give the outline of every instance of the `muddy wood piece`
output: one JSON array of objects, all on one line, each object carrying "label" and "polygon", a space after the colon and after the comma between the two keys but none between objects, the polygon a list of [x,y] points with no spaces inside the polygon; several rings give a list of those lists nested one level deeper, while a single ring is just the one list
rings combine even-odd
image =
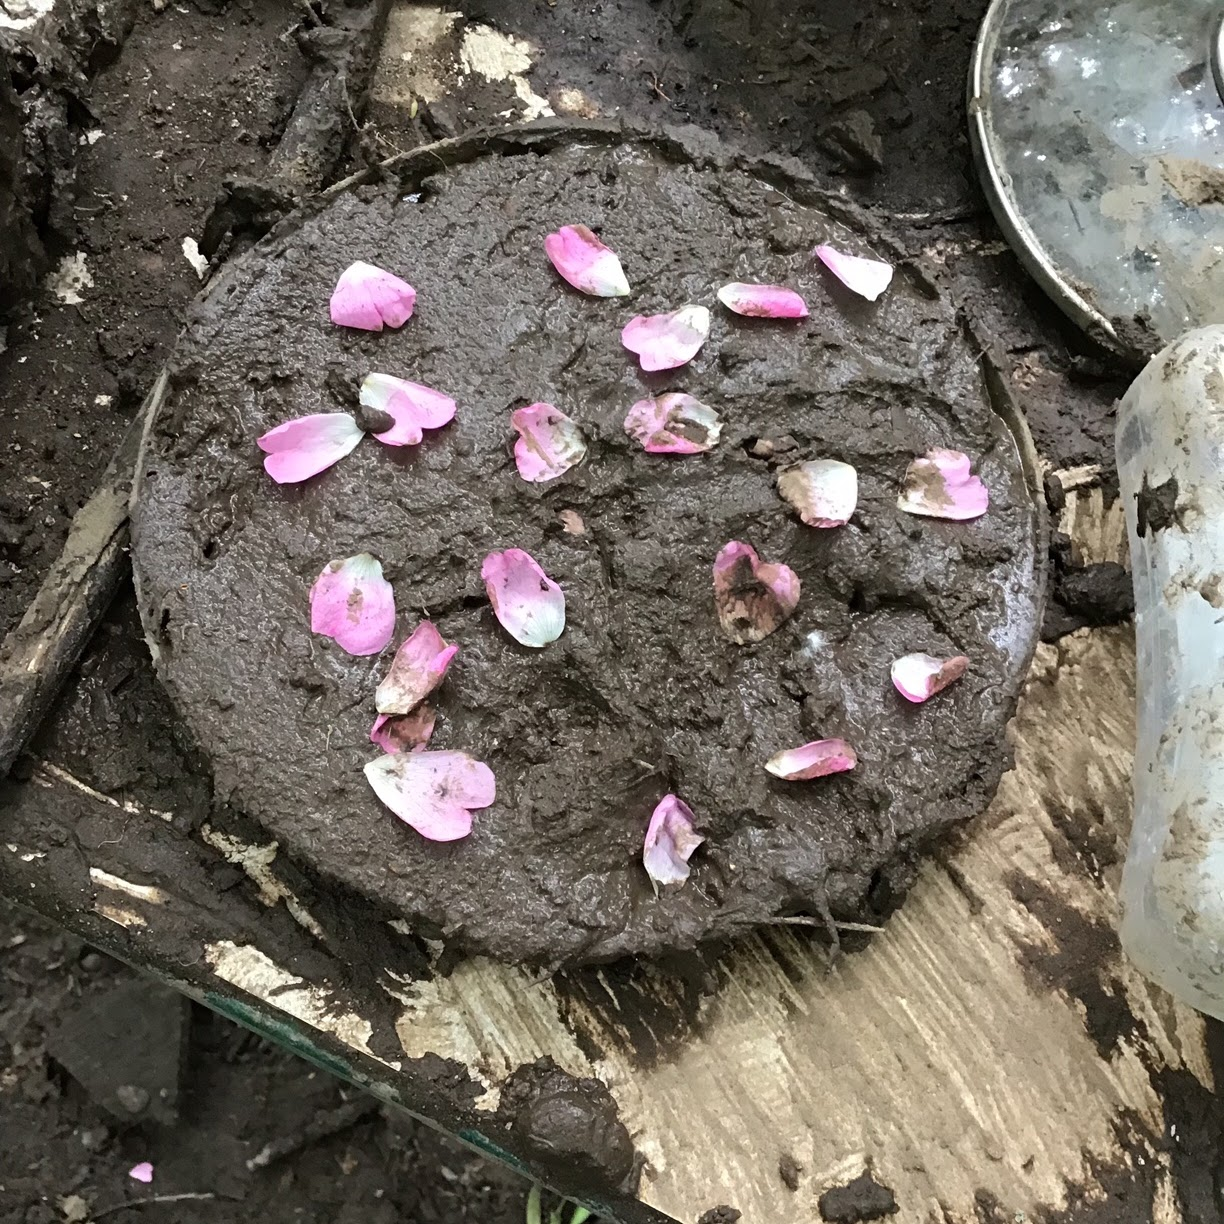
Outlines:
[{"label": "muddy wood piece", "polygon": [[74,516],[64,546],[19,624],[0,643],[0,776],[5,775],[48,711],[66,678],[74,668],[128,568],[128,499],[147,408],[164,394],[168,376],[163,371],[139,413],[127,429],[95,492]]},{"label": "muddy wood piece", "polygon": [[322,187],[340,164],[348,140],[359,129],[392,0],[368,0],[364,3],[345,3],[341,0],[319,3],[303,0],[306,16],[296,32],[297,45],[312,67],[262,179],[236,178],[225,182],[205,222],[198,248],[207,259],[216,255],[229,235],[240,232],[257,237],[265,233],[301,200]]}]

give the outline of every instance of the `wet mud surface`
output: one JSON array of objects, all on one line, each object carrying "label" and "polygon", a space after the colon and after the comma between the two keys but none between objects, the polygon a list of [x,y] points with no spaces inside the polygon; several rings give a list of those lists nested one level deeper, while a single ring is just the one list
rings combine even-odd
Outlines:
[{"label": "wet mud surface", "polygon": [[[554,965],[682,948],[784,913],[874,919],[903,895],[919,849],[937,830],[982,811],[1007,760],[1002,734],[1034,639],[1041,592],[1037,522],[1011,435],[989,410],[975,353],[951,309],[905,269],[879,305],[863,304],[813,264],[809,248],[824,237],[861,251],[866,239],[829,215],[802,181],[767,183],[718,150],[599,142],[593,127],[582,140],[552,138],[514,156],[480,157],[419,182],[360,188],[232,266],[201,306],[177,355],[171,400],[156,424],[135,521],[136,565],[162,677],[214,767],[220,795],[261,822],[305,860],[465,949]],[[353,659],[307,633],[306,592],[327,561],[367,550],[380,557],[399,593],[401,639],[425,612],[462,651],[442,690],[433,748],[465,749],[494,769],[499,795],[461,844],[428,844],[382,809],[363,778],[374,685],[390,659]],[[263,472],[254,438],[283,418],[356,406],[356,388],[369,370],[408,375],[456,396],[456,422],[399,455],[368,440],[335,469],[299,488],[277,488]],[[707,346],[689,368],[644,378],[619,343],[618,329],[630,316],[708,300],[727,279],[786,281],[805,294],[814,315],[797,325],[742,320],[719,310]],[[732,538],[794,568],[805,588],[797,616],[755,648],[735,646],[720,635],[711,598],[712,557]],[[566,635],[541,652],[515,646],[497,626],[479,583],[479,558],[499,547],[525,547],[568,592]],[[993,498],[989,515],[969,525],[916,519],[894,507],[908,459],[942,444],[973,454]],[[761,437],[784,449],[786,462],[834,456],[859,468],[860,508],[845,531],[820,532],[800,525],[774,491],[776,466],[751,453]],[[708,455],[678,460],[644,454],[622,432],[623,413],[643,393],[683,389],[716,407],[726,421],[722,444]],[[326,301],[339,271],[359,257],[405,272],[420,292],[418,313],[400,333],[353,336],[327,322]],[[540,398],[572,415],[591,441],[587,463],[543,487],[521,481],[509,456],[509,410]],[[578,217],[592,222],[619,253],[638,292],[626,302],[585,298],[561,283],[540,252],[545,232]],[[687,800],[707,838],[688,884],[656,898],[638,858],[652,806],[669,791]],[[848,737],[860,754],[856,772],[809,785],[772,781],[761,766],[777,750],[831,734]],[[970,676],[935,702],[911,707],[887,683],[890,660],[912,650],[971,656]],[[582,535],[563,530],[562,510],[581,516]]]}]

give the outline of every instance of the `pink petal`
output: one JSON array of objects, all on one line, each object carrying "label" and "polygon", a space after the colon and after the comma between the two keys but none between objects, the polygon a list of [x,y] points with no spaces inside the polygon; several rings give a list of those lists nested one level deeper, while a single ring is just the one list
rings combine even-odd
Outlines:
[{"label": "pink petal", "polygon": [[453,841],[468,836],[472,825],[471,811],[487,807],[494,802],[496,789],[494,775],[487,765],[457,751],[423,751],[383,756],[366,764],[364,772],[376,795],[395,815],[431,841]]},{"label": "pink petal", "polygon": [[129,1171],[129,1177],[140,1182],[147,1184],[152,1182],[154,1175],[154,1167],[151,1162],[145,1161],[133,1166]]},{"label": "pink petal", "polygon": [[341,275],[330,299],[330,315],[332,322],[338,325],[378,332],[386,325],[397,329],[413,315],[416,291],[403,280],[373,265],[359,261],[350,265]]},{"label": "pink petal", "polygon": [[450,422],[455,417],[457,405],[453,399],[424,385],[379,373],[371,373],[364,378],[360,390],[360,402],[363,406],[387,413],[394,418],[394,424],[390,429],[374,435],[379,441],[392,446],[416,445],[421,442],[423,429],[436,429]]},{"label": "pink petal", "polygon": [[858,761],[855,751],[844,739],[830,738],[807,743],[797,748],[778,753],[765,763],[765,769],[775,776],[785,780],[808,780],[853,769]]},{"label": "pink petal", "polygon": [[325,413],[309,415],[282,423],[257,439],[258,446],[265,452],[264,468],[280,484],[302,482],[330,467],[352,451],[361,439],[364,432],[349,413]]},{"label": "pink petal", "polygon": [[516,441],[514,451],[517,468],[521,477],[530,482],[544,482],[558,477],[585,458],[587,449],[582,432],[573,421],[549,403],[536,403],[512,413],[511,423],[520,436]]},{"label": "pink petal", "polygon": [[814,253],[837,278],[849,289],[870,301],[876,301],[889,286],[894,272],[893,266],[889,263],[868,258],[845,254],[828,245],[816,246]]},{"label": "pink petal", "polygon": [[534,559],[523,550],[513,548],[489,554],[483,562],[481,573],[494,612],[502,626],[517,641],[526,646],[539,648],[559,638],[565,626],[565,597],[560,587],[548,577]]},{"label": "pink petal", "polygon": [[723,632],[739,645],[760,641],[778,628],[794,611],[800,597],[800,580],[792,569],[781,563],[761,563],[754,549],[742,542],[734,541],[723,546],[715,560],[713,572],[715,606]]},{"label": "pink petal", "polygon": [[623,423],[626,433],[640,443],[648,453],[690,455],[710,450],[720,439],[721,421],[716,412],[690,395],[682,393],[669,393],[657,397],[640,400],[631,407]]},{"label": "pink petal", "polygon": [[971,460],[960,451],[937,448],[928,451],[925,457],[913,460],[908,467],[897,503],[898,508],[910,514],[962,521],[979,517],[985,513],[989,504],[988,490],[980,479],[971,473]]},{"label": "pink petal", "polygon": [[782,471],[776,484],[780,495],[793,506],[805,524],[819,528],[831,528],[841,526],[848,522],[856,507],[858,486],[856,468],[837,460],[813,460]]},{"label": "pink petal", "polygon": [[377,654],[389,644],[395,629],[395,611],[393,590],[390,583],[384,579],[380,562],[367,552],[342,560],[332,560],[319,575],[310,591],[311,625],[312,632],[334,639],[341,648],[350,654],[360,656]]},{"label": "pink petal", "polygon": [[783,286],[746,283],[728,283],[717,291],[718,300],[736,314],[745,316],[780,319],[790,319],[807,317],[809,312],[805,302],[798,293]]},{"label": "pink petal", "polygon": [[687,879],[690,871],[688,861],[694,851],[706,839],[693,831],[693,811],[674,794],[668,794],[658,804],[654,810],[645,835],[642,858],[648,874],[655,884],[680,883]]},{"label": "pink petal", "polygon": [[559,274],[574,287],[587,294],[603,297],[626,296],[631,291],[618,257],[585,225],[565,226],[546,236],[544,243],[546,254]]},{"label": "pink petal", "polygon": [[379,714],[408,714],[440,684],[452,660],[459,650],[458,645],[446,643],[432,622],[425,619],[398,649],[387,674],[376,689],[376,709]]},{"label": "pink petal", "polygon": [[708,337],[710,328],[710,313],[707,307],[689,304],[671,313],[634,317],[621,332],[623,346],[638,355],[642,370],[655,371],[679,367],[692,359]]},{"label": "pink petal", "polygon": [[898,692],[910,702],[922,703],[961,677],[969,667],[969,659],[963,655],[942,659],[923,653],[914,653],[895,660],[891,668],[892,681]]},{"label": "pink petal", "polygon": [[426,747],[432,735],[436,721],[436,711],[427,703],[423,703],[410,713],[402,715],[379,714],[370,730],[369,739],[388,753],[393,754],[406,751],[419,751]]}]

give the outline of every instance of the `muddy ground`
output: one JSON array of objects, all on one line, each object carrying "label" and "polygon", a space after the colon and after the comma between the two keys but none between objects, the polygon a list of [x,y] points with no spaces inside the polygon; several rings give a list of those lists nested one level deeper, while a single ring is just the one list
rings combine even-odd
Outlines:
[{"label": "muddy ground", "polygon": [[[908,249],[925,254],[982,335],[998,345],[1043,452],[1055,466],[1110,462],[1112,402],[1126,380],[1116,361],[1098,354],[1046,303],[1002,243],[974,184],[964,122],[963,84],[968,55],[986,0],[872,0],[845,6],[808,0],[474,1],[456,8],[542,47],[531,84],[559,110],[586,106],[648,122],[699,123],[753,149],[793,153],[880,213]],[[96,38],[81,59],[89,82],[45,139],[75,148],[76,184],[44,205],[37,219],[50,266],[77,273],[41,287],[8,321],[0,370],[0,632],[15,624],[170,347],[199,280],[181,245],[198,236],[223,178],[262,173],[308,70],[290,36],[303,8],[286,0],[175,0],[131,6],[136,24],[120,46]],[[179,1123],[119,1122],[86,1094],[48,1050],[53,1028],[80,1000],[108,991],[130,973],[18,911],[5,909],[0,924],[0,1222],[41,1223],[70,1218],[76,1194],[94,1214],[151,1193],[213,1193],[217,1198],[111,1212],[108,1220],[442,1220],[522,1218],[523,1187],[412,1128],[372,1113],[253,1174],[245,1171],[252,1152],[343,1104],[343,1090],[288,1056],[193,1007]],[[129,598],[120,603],[83,676],[93,714],[132,732],[130,754],[94,755],[75,722],[48,746],[81,777],[120,797],[149,786],[198,801],[202,775],[165,772],[123,691],[151,683]],[[466,93],[409,109],[376,103],[343,168],[488,121],[506,107],[505,93],[472,85]],[[1103,614],[1092,588],[1072,579],[1080,622]],[[129,1180],[126,1169],[145,1157],[162,1169],[150,1188]],[[33,77],[18,63],[13,83],[27,91]]]}]

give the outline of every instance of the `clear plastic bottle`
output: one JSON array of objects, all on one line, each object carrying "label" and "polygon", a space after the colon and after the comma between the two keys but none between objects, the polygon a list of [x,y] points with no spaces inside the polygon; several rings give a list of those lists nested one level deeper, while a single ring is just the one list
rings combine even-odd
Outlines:
[{"label": "clear plastic bottle", "polygon": [[1134,782],[1134,821],[1122,885],[1122,942],[1127,953],[1143,972],[1178,998],[1211,1015],[1224,1018],[1224,324],[1189,331],[1154,357],[1118,404],[1117,461],[1129,535],[1136,601],[1138,719]]}]

